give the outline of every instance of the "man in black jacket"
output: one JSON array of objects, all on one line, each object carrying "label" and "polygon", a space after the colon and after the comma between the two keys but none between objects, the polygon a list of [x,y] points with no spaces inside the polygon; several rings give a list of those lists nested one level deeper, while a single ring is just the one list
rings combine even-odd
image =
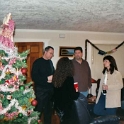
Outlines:
[{"label": "man in black jacket", "polygon": [[34,88],[36,96],[36,101],[37,99],[38,103],[35,109],[37,111],[41,112],[40,116],[40,118],[43,112],[44,114],[44,124],[51,124],[52,107],[52,99],[51,101],[53,94],[53,88],[52,79],[54,71],[53,63],[52,63],[51,59],[54,55],[54,48],[50,46],[47,46],[45,49],[43,56],[43,57],[37,59],[33,64],[32,71],[31,73],[32,79],[34,82]]}]

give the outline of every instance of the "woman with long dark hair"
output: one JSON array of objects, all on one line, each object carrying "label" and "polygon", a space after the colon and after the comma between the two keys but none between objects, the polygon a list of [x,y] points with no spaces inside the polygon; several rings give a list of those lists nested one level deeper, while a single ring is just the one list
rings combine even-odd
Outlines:
[{"label": "woman with long dark hair", "polygon": [[115,58],[109,55],[108,55],[103,58],[103,63],[104,67],[102,77],[100,83],[100,85],[97,98],[96,101],[96,103],[94,107],[94,113],[98,115],[116,115],[116,109],[119,107],[121,107],[121,90],[123,86],[122,76],[121,74],[118,70],[115,59],[113,59]]},{"label": "woman with long dark hair", "polygon": [[72,114],[77,114],[75,113],[74,113],[73,109],[75,109],[71,106],[73,106],[73,100],[76,100],[78,98],[79,94],[78,91],[77,93],[74,87],[73,70],[73,65],[71,61],[68,57],[62,57],[64,58],[60,58],[57,64],[56,70],[53,76],[54,90],[55,88],[54,93],[54,103],[55,109],[60,118],[61,124],[72,124],[76,123],[73,121],[72,123],[73,117],[72,119]]}]

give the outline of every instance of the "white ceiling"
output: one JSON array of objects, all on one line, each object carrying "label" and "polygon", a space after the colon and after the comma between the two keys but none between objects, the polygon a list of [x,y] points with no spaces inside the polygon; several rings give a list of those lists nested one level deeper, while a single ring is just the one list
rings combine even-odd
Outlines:
[{"label": "white ceiling", "polygon": [[18,29],[31,29],[52,30],[70,30],[85,31],[106,32],[111,32],[124,33],[124,0],[0,0],[0,24],[2,24],[2,19],[3,21],[4,16],[11,12],[12,14],[13,20],[15,21],[17,30]]}]

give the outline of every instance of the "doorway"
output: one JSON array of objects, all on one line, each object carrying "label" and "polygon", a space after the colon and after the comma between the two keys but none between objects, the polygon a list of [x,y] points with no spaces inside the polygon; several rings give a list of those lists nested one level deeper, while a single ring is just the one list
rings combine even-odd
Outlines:
[{"label": "doorway", "polygon": [[27,50],[30,50],[30,52],[27,58],[27,69],[28,71],[27,72],[26,83],[31,82],[31,71],[33,63],[36,59],[42,57],[43,53],[43,42],[16,42],[15,44],[18,49],[18,52],[22,53],[23,52]]}]

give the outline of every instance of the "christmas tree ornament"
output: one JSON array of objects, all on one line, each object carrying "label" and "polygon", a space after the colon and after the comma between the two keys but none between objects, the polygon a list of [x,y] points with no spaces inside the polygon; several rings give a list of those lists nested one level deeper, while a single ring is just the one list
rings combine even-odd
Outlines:
[{"label": "christmas tree ornament", "polygon": [[7,68],[5,73],[8,74],[10,74],[11,73],[9,69],[10,68]]},{"label": "christmas tree ornament", "polygon": [[23,116],[22,112],[21,114],[20,112],[18,115],[19,118],[22,118]]},{"label": "christmas tree ornament", "polygon": [[41,123],[41,120],[38,120],[38,123]]},{"label": "christmas tree ornament", "polygon": [[11,95],[7,95],[7,99],[10,100],[12,99],[12,96]]},{"label": "christmas tree ornament", "polygon": [[26,88],[24,87],[26,86],[23,85],[19,86],[20,91],[21,90],[24,90]]},{"label": "christmas tree ornament", "polygon": [[18,79],[16,75],[15,74],[12,78],[13,81],[17,81],[17,79]]},{"label": "christmas tree ornament", "polygon": [[28,107],[25,105],[23,105],[22,108],[24,110]]},{"label": "christmas tree ornament", "polygon": [[24,60],[21,61],[25,63],[27,62],[24,58]]},{"label": "christmas tree ornament", "polygon": [[8,84],[9,84],[9,80],[4,81]]},{"label": "christmas tree ornament", "polygon": [[[34,124],[35,122],[38,123],[39,113],[40,112],[34,111],[34,107],[33,105],[36,105],[37,101],[33,100],[35,99],[35,94],[32,87],[32,82],[28,83],[25,84],[27,69],[27,65],[26,60],[29,53],[29,50],[27,50],[21,53],[18,53],[18,49],[15,45],[13,40],[13,36],[15,24],[13,20],[12,19],[11,13],[10,13],[4,18],[2,26],[0,26],[1,30],[0,28],[0,124],[2,123],[3,124],[24,124],[22,123],[29,124]],[[26,117],[29,116],[31,117]],[[32,101],[32,105],[31,104]]]},{"label": "christmas tree ornament", "polygon": [[27,72],[27,68],[21,68],[21,70],[22,74],[26,74]]},{"label": "christmas tree ornament", "polygon": [[38,102],[36,101],[38,100],[33,99],[35,100],[32,100],[31,104],[32,106],[36,106]]},{"label": "christmas tree ornament", "polygon": [[31,113],[30,109],[28,112],[27,110],[27,112],[28,117]]},{"label": "christmas tree ornament", "polygon": [[33,98],[29,98],[29,102],[32,102],[34,99]]}]

